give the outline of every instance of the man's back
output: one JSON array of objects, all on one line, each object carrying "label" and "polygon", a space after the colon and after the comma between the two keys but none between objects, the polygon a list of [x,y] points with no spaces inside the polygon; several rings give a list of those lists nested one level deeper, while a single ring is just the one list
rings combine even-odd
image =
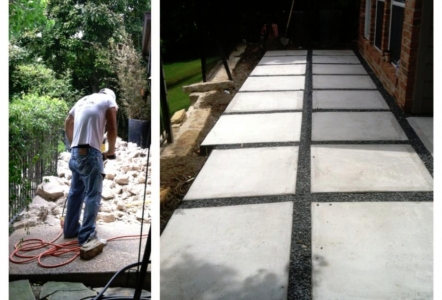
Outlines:
[{"label": "man's back", "polygon": [[96,149],[100,150],[102,140],[105,128],[106,120],[106,111],[112,107],[116,107],[116,104],[110,96],[102,93],[94,93],[96,94],[89,95],[79,100],[70,111],[69,114],[74,117],[74,129],[71,147],[87,144]]}]

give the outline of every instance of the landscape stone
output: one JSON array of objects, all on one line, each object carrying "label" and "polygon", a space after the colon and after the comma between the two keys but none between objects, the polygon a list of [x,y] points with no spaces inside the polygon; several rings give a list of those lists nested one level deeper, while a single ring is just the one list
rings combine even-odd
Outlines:
[{"label": "landscape stone", "polygon": [[223,81],[211,82],[202,82],[186,86],[183,86],[183,91],[188,94],[196,92],[205,92],[215,90],[233,89],[234,85],[233,81],[227,80]]},{"label": "landscape stone", "polygon": [[9,299],[14,300],[35,300],[35,297],[33,293],[30,285],[29,280],[19,280],[15,281],[9,282]]}]

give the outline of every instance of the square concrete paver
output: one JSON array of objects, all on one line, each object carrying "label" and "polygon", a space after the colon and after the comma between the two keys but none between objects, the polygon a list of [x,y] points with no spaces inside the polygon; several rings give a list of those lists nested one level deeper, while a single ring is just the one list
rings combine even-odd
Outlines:
[{"label": "square concrete paver", "polygon": [[356,54],[351,50],[313,50],[313,56],[346,56],[348,55],[353,56]]},{"label": "square concrete paver", "polygon": [[264,56],[264,57],[283,56],[307,56],[308,51],[306,50],[274,50],[270,51],[267,51]]},{"label": "square concrete paver", "polygon": [[433,117],[408,117],[407,120],[421,140],[429,152],[433,155]]},{"label": "square concrete paver", "polygon": [[338,75],[335,76],[331,75],[313,75],[313,89],[376,89],[376,86],[370,77],[371,76],[356,75],[352,76]]},{"label": "square concrete paver", "polygon": [[369,203],[312,203],[312,267],[313,299],[433,299],[433,203],[427,202],[371,202]]},{"label": "square concrete paver", "polygon": [[235,144],[275,142],[295,142],[300,140],[300,136],[302,117],[302,112],[289,112],[285,113],[251,114],[229,115],[222,115],[218,121],[209,133],[203,142],[201,146],[231,144]]},{"label": "square concrete paver", "polygon": [[287,293],[293,207],[291,202],[280,203],[245,205],[221,207],[188,209],[176,211],[168,223],[161,237],[161,263],[160,287],[162,300],[189,299],[260,299],[264,300],[273,299],[287,299]]},{"label": "square concrete paver", "polygon": [[377,91],[312,91],[313,103],[313,109],[390,109],[381,94]]},{"label": "square concrete paver", "polygon": [[295,194],[297,164],[298,158],[298,147],[291,146],[289,147],[274,147],[252,148],[220,150],[213,150],[208,159],[184,198],[184,200],[236,197]]},{"label": "square concrete paver", "polygon": [[376,140],[407,140],[407,137],[394,116],[391,112],[318,112],[312,114],[312,141],[353,141],[357,140],[361,141]]},{"label": "square concrete paver", "polygon": [[363,75],[368,74],[362,65],[345,65],[323,64],[313,64],[313,72],[312,72],[314,75],[319,74],[330,74],[351,75]]},{"label": "square concrete paver", "polygon": [[411,191],[433,191],[433,179],[431,175],[416,153],[410,145],[360,145],[311,145],[311,190],[313,193],[330,192],[356,192]]},{"label": "square concrete paver", "polygon": [[361,64],[359,60],[356,56],[313,56],[312,59],[312,63],[315,64],[356,64],[360,65]]},{"label": "square concrete paver", "polygon": [[283,92],[256,92],[236,93],[236,94],[224,112],[245,112],[264,111],[287,110],[301,110],[303,106],[304,91],[285,91]]},{"label": "square concrete paver", "polygon": [[268,77],[248,77],[242,86],[239,91],[241,92],[246,91],[278,91],[301,90],[305,89],[305,76],[270,76]]},{"label": "square concrete paver", "polygon": [[304,75],[306,71],[306,65],[304,64],[297,64],[295,65],[260,65],[256,66],[250,75],[251,76],[259,76],[280,75]]},{"label": "square concrete paver", "polygon": [[306,64],[307,60],[306,56],[265,56],[259,61],[258,65],[270,65],[299,64]]}]

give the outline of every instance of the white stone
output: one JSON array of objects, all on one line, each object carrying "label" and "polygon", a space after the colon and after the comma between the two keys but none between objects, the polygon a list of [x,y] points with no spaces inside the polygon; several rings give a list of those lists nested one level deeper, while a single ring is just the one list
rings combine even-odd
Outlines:
[{"label": "white stone", "polygon": [[44,177],[44,181],[38,186],[36,194],[40,196],[44,199],[48,201],[55,201],[59,198],[63,196],[66,189],[66,187],[64,184],[60,184],[57,177],[51,176],[47,176],[49,177]]},{"label": "white stone", "polygon": [[230,115],[223,115],[214,126],[205,139],[202,144],[203,146],[212,145],[233,144],[252,143],[275,142],[292,142],[299,141],[300,137],[302,118],[302,112],[288,112],[286,113],[252,114]]},{"label": "white stone", "polygon": [[239,197],[273,195],[286,195],[295,193],[296,178],[298,155],[298,147],[267,147],[263,148],[230,149],[226,150],[213,150],[211,154],[183,200],[190,200],[212,198]]},{"label": "white stone", "polygon": [[376,86],[369,76],[361,75],[346,76],[344,75],[313,75],[313,89],[376,89]]},{"label": "white stone", "polygon": [[433,191],[433,180],[429,172],[418,156],[410,145],[311,145],[311,190],[313,193],[332,192],[380,192],[387,191],[391,192],[395,191],[399,192],[416,191]]},{"label": "white stone", "polygon": [[112,213],[103,212],[99,212],[97,216],[97,220],[102,221],[106,223],[110,223],[115,221],[115,215]]},{"label": "white stone", "polygon": [[225,111],[226,112],[250,112],[269,111],[298,110],[302,109],[303,105],[304,91],[284,91],[280,92],[238,92],[231,101]]},{"label": "white stone", "polygon": [[107,173],[105,177],[105,179],[112,180],[115,178],[116,174],[114,173]]},{"label": "white stone", "polygon": [[433,202],[367,202],[365,203],[312,203],[312,265],[313,299],[433,299]]},{"label": "white stone", "polygon": [[209,208],[200,208],[181,210],[175,212],[161,236],[161,268],[160,287],[162,300],[189,299],[252,299],[256,300],[283,299],[287,297],[292,222],[293,202],[245,205]]},{"label": "white stone", "polygon": [[285,75],[304,75],[306,71],[306,65],[304,64],[298,64],[294,65],[257,65],[251,73],[250,76],[254,76]]},{"label": "white stone", "polygon": [[115,183],[122,185],[127,185],[129,182],[129,176],[125,175],[117,175],[114,179]]},{"label": "white stone", "polygon": [[376,90],[370,91],[366,91],[360,90],[358,91],[313,91],[312,95],[313,99],[313,109],[384,109],[390,109],[381,94]]},{"label": "white stone", "polygon": [[61,154],[60,152],[58,159],[67,163],[68,163],[71,157],[71,153],[67,152],[62,152]]},{"label": "white stone", "polygon": [[101,195],[103,199],[108,200],[112,199],[114,198],[114,194],[111,188],[109,187],[103,187],[102,193]]},{"label": "white stone", "polygon": [[118,201],[117,208],[116,206],[117,210],[122,211],[126,211],[126,204],[122,201]]},{"label": "white stone", "polygon": [[278,91],[301,90],[305,89],[305,76],[270,76],[268,77],[248,77],[242,86],[239,91],[241,92],[252,91]]},{"label": "white stone", "polygon": [[407,137],[394,116],[391,112],[318,112],[312,114],[312,141],[342,141],[359,140],[363,141],[374,140],[407,140]]},{"label": "white stone", "polygon": [[113,211],[112,208],[111,204],[108,203],[110,202],[101,202],[99,209],[99,212],[103,212],[110,213]]}]

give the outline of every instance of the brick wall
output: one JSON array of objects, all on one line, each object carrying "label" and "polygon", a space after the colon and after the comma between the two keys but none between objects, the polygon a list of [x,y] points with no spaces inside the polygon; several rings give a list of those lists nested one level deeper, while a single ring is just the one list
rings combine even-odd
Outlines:
[{"label": "brick wall", "polygon": [[402,37],[402,43],[399,72],[396,78],[396,68],[390,63],[385,62],[382,57],[382,53],[388,49],[390,24],[391,4],[391,0],[386,0],[384,8],[382,41],[380,50],[374,46],[374,41],[376,5],[376,0],[372,0],[370,18],[371,18],[369,40],[364,36],[365,24],[365,0],[361,0],[360,12],[359,35],[358,47],[361,54],[378,77],[389,94],[393,96],[400,107],[406,112],[411,112],[413,98],[413,89],[416,78],[417,61],[418,53],[418,45],[420,30],[423,0],[406,0],[404,12],[404,19]]}]

